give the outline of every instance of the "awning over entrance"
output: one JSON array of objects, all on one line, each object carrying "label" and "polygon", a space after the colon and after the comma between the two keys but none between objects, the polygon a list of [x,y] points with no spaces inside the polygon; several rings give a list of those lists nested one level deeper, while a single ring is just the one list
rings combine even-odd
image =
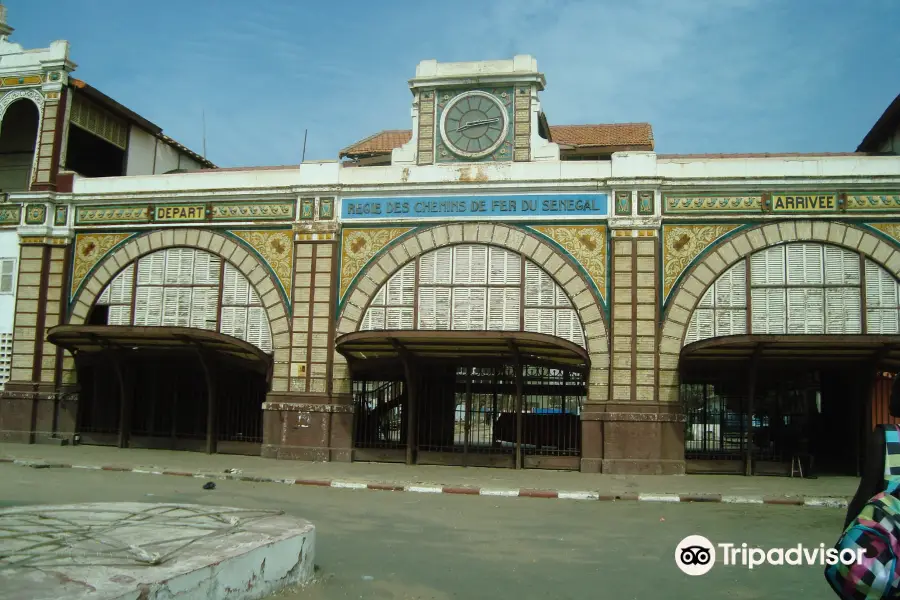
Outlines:
[{"label": "awning over entrance", "polygon": [[517,362],[550,365],[585,371],[590,367],[589,355],[585,349],[569,341],[550,335],[520,332],[482,331],[399,331],[368,331],[346,334],[336,340],[336,349],[351,362],[395,362],[404,357],[425,362],[431,361],[465,363],[485,361],[513,364]]},{"label": "awning over entrance", "polygon": [[900,369],[900,336],[896,335],[742,335],[705,339],[685,346],[681,351],[680,367],[685,368],[719,365],[724,367],[726,363],[743,363],[756,356],[760,362],[779,362],[784,364],[804,362],[819,364],[857,362],[870,362],[871,368]]},{"label": "awning over entrance", "polygon": [[124,353],[118,356],[147,356],[152,354],[177,352],[194,353],[201,352],[208,356],[243,367],[270,377],[272,364],[272,358],[259,348],[245,341],[217,332],[194,328],[153,326],[148,327],[92,325],[61,325],[49,329],[47,340],[77,355],[106,354],[111,351]]}]

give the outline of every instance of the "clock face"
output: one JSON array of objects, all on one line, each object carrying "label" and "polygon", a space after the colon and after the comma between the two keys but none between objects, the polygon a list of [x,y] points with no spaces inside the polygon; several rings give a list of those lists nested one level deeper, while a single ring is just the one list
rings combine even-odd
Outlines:
[{"label": "clock face", "polygon": [[440,123],[442,140],[453,153],[463,157],[476,158],[487,156],[499,147],[507,136],[509,120],[505,106],[494,96],[485,92],[475,91],[462,94],[451,101],[443,111]]}]

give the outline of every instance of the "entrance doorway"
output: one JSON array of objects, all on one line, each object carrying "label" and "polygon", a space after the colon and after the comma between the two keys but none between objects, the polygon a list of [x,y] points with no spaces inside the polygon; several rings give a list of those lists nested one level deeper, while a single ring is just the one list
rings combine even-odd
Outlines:
[{"label": "entrance doorway", "polygon": [[863,459],[865,437],[875,408],[872,392],[877,389],[875,374],[879,363],[893,360],[895,341],[885,336],[797,336],[734,336],[704,340],[684,347],[681,363],[681,397],[686,415],[685,448],[688,471],[695,472],[762,474],[791,474],[793,464],[802,466],[804,474],[857,476]]},{"label": "entrance doorway", "polygon": [[354,460],[425,464],[522,468],[579,469],[581,449],[581,413],[586,397],[586,356],[582,348],[561,339],[539,334],[525,334],[525,340],[507,332],[479,332],[479,338],[468,332],[442,332],[436,337],[425,337],[426,332],[364,332],[339,339],[337,348],[348,357],[353,377],[353,396],[355,413]]},{"label": "entrance doorway", "polygon": [[186,328],[96,326],[57,326],[48,333],[48,340],[74,353],[78,372],[79,394],[76,430],[81,443],[125,447],[200,451],[233,454],[259,455],[262,441],[262,406],[267,391],[271,363],[266,354],[248,343],[216,332]]}]

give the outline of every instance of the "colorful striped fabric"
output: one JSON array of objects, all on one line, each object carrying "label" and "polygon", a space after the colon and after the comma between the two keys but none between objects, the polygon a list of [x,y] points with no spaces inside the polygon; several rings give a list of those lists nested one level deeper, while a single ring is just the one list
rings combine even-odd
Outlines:
[{"label": "colorful striped fabric", "polygon": [[885,491],[874,496],[845,530],[835,547],[837,551],[851,550],[855,553],[860,549],[865,552],[862,562],[847,565],[840,562],[826,567],[825,572],[826,579],[839,597],[845,600],[875,600],[893,598],[900,598],[900,561],[900,485],[900,428],[895,425],[885,425],[883,430],[885,437],[885,464],[884,481]]}]

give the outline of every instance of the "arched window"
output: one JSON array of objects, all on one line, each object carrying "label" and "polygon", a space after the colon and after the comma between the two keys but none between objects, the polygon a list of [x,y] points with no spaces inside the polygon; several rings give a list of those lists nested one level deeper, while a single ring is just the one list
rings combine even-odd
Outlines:
[{"label": "arched window", "polygon": [[104,290],[97,301],[97,305],[108,307],[107,324],[112,325],[163,326],[191,327],[215,331],[244,340],[267,352],[272,350],[271,333],[266,312],[258,295],[247,279],[233,265],[206,251],[186,248],[171,248],[152,253],[127,266]]},{"label": "arched window", "polygon": [[[740,261],[726,271],[708,288],[691,317],[685,343],[718,336],[746,334],[861,334],[864,328],[867,334],[900,334],[900,286],[895,278],[879,265],[856,252],[833,245],[803,242],[779,245],[763,249]],[[861,311],[864,303],[866,307],[865,320]]]},{"label": "arched window", "polygon": [[379,289],[366,312],[361,326],[361,330],[389,330],[393,329],[523,331],[554,335],[584,346],[584,333],[576,311],[565,293],[544,270],[518,254],[498,247],[473,244],[465,244],[433,250],[404,266]]}]

